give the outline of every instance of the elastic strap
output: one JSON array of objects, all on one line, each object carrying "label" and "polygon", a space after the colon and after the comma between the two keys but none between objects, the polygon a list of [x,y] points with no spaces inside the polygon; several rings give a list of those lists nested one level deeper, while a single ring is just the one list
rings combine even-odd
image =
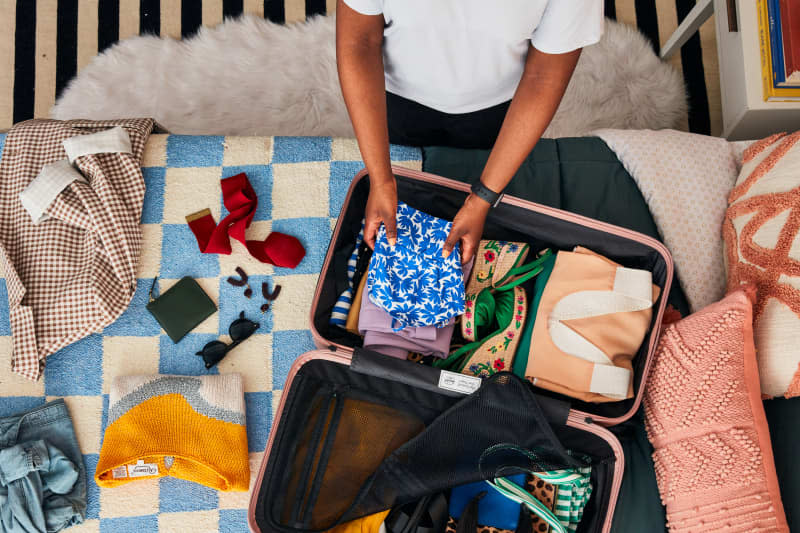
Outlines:
[{"label": "elastic strap", "polygon": [[387,516],[384,522],[387,533],[439,533],[443,530],[447,520],[448,512],[447,499],[440,493],[434,496],[428,495],[413,504],[406,505],[393,509]]},{"label": "elastic strap", "polygon": [[537,267],[522,275],[513,281],[507,284],[505,284],[499,287],[495,287],[494,290],[501,292],[510,290],[525,282],[541,273],[543,271],[543,267],[540,265],[535,265]]},{"label": "elastic strap", "polygon": [[519,278],[515,279],[509,283],[505,283],[499,286],[494,286],[495,290],[502,291],[508,290],[517,286],[525,282],[539,274],[543,269],[543,263],[552,255],[552,251],[548,248],[538,257],[534,261],[518,267],[512,268],[507,274],[504,279],[514,276],[523,275]]},{"label": "elastic strap", "polygon": [[488,493],[485,491],[481,491],[471,499],[462,513],[457,524],[456,533],[474,533],[478,527],[478,510],[480,500]]}]

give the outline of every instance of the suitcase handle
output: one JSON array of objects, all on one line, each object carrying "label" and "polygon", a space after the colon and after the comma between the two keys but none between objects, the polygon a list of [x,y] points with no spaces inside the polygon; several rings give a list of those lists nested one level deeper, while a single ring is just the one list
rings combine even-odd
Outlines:
[{"label": "suitcase handle", "polygon": [[[453,397],[463,397],[473,390],[465,390],[461,391],[442,387],[442,372],[453,374],[433,367],[391,357],[364,348],[354,348],[350,366],[350,370],[355,372],[405,384],[414,387]],[[536,399],[548,422],[552,424],[565,425],[570,411],[570,403],[565,401],[536,394]],[[480,379],[458,374],[466,379]]]}]

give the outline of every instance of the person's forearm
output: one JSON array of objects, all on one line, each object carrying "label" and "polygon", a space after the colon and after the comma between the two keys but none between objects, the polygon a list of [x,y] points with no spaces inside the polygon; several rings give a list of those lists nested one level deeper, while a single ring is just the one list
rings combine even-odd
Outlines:
[{"label": "person's forearm", "polygon": [[531,47],[529,51],[523,76],[513,98],[496,141],[481,177],[482,183],[491,190],[499,192],[507,186],[527,156],[536,144],[549,124],[560,103],[580,54],[580,50],[558,55],[545,54]]},{"label": "person's forearm", "polygon": [[383,17],[375,20],[368,36],[353,34],[350,30],[354,24],[353,17],[365,17],[354,12],[340,1],[337,10],[337,31],[336,44],[338,73],[344,98],[355,132],[361,153],[373,183],[385,181],[392,179],[390,164],[384,75],[382,53]]}]

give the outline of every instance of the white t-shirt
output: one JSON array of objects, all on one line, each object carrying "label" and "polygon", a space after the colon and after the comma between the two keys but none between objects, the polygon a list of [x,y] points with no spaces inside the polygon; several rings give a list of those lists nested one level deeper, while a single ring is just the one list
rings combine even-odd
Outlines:
[{"label": "white t-shirt", "polygon": [[565,53],[598,42],[604,29],[603,0],[343,0],[355,11],[368,15],[383,14],[385,21],[383,53],[387,91],[447,113],[465,113],[487,108],[511,99],[521,79],[529,43],[542,52],[553,54]]}]

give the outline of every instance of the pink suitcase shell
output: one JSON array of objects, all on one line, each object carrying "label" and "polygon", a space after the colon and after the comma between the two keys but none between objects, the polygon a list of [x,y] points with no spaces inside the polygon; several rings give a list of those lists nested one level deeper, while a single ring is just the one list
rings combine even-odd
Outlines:
[{"label": "pink suitcase shell", "polygon": [[[639,408],[673,276],[672,258],[664,245],[656,240],[636,232],[570,213],[513,197],[506,196],[486,221],[485,237],[536,243],[563,249],[584,245],[626,266],[649,269],[653,274],[653,282],[661,287],[662,292],[654,307],[651,329],[634,361],[634,395],[632,399],[604,404],[590,404],[538,389],[545,399],[566,408],[559,420],[565,426],[584,433],[585,441],[601,447],[606,446],[613,467],[608,471],[601,508],[588,511],[599,515],[592,519],[592,527],[578,530],[609,532],[622,479],[624,460],[621,444],[607,428],[625,422]],[[368,355],[358,348],[358,337],[328,326],[329,314],[338,295],[337,279],[340,285],[348,255],[344,251],[359,230],[368,190],[367,170],[362,170],[354,178],[344,202],[318,282],[311,310],[311,330],[319,349],[302,355],[292,365],[277,409],[259,473],[251,497],[248,519],[251,530],[258,533],[304,531],[312,529],[277,525],[265,526],[265,509],[269,495],[265,491],[279,460],[275,458],[284,419],[292,415],[291,393],[299,375],[303,375],[309,363],[322,364],[401,382],[418,384],[416,364],[394,360],[386,367],[385,358]],[[451,219],[469,191],[467,184],[423,172],[394,168],[398,183],[398,199],[434,215]]]}]

